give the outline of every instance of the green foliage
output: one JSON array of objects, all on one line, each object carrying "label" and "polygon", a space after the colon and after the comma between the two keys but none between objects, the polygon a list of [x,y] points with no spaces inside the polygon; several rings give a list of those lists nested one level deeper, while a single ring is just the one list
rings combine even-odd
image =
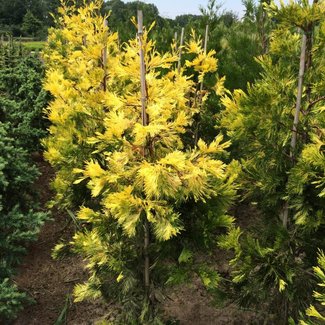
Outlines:
[{"label": "green foliage", "polygon": [[[324,172],[325,160],[323,144],[322,140],[313,135],[312,142],[305,146],[296,165],[292,170],[292,177],[290,177],[287,187],[292,206],[295,212],[294,217],[296,224],[301,225],[305,228],[312,231],[322,227],[324,223],[325,207],[325,203],[324,199],[325,193],[325,183]],[[318,113],[319,119],[324,118],[324,114]],[[321,125],[325,126],[324,119]],[[320,111],[317,109],[316,114]]]},{"label": "green foliage", "polygon": [[[251,20],[246,19],[240,20],[231,12],[220,11],[221,5],[214,1],[210,1],[207,8],[201,8],[203,15],[194,18],[188,21],[186,25],[176,17],[175,23],[185,28],[185,39],[187,39],[192,27],[195,30],[196,34],[201,36],[205,35],[206,23],[209,27],[208,42],[208,50],[214,50],[218,59],[218,74],[217,79],[215,74],[206,75],[204,80],[203,89],[207,89],[215,87],[217,93],[212,93],[204,104],[202,113],[200,117],[196,117],[193,129],[193,138],[201,137],[206,141],[212,141],[215,133],[215,121],[222,109],[220,98],[223,92],[222,88],[225,87],[230,90],[238,88],[246,90],[248,82],[252,82],[258,78],[261,70],[260,66],[254,58],[262,53],[262,49],[257,19]],[[187,55],[183,54],[183,61],[189,59]]]},{"label": "green foliage", "polygon": [[22,49],[21,45],[13,44],[0,46],[2,54],[2,60],[0,74],[0,104],[1,108],[0,117],[0,121],[8,122],[11,126],[10,131],[11,136],[17,138],[17,144],[30,152],[40,150],[39,139],[46,135],[46,124],[45,120],[42,116],[42,110],[45,106],[49,98],[47,92],[42,89],[42,79],[44,72],[42,65],[38,57],[31,55]]},{"label": "green foliage", "polygon": [[[233,143],[233,155],[242,162],[243,170],[241,177],[243,196],[250,202],[256,204],[258,213],[250,234],[243,234],[238,228],[234,229],[225,237],[222,246],[235,250],[235,257],[232,261],[234,286],[237,297],[244,303],[254,303],[262,307],[260,302],[279,317],[279,321],[287,321],[289,316],[296,322],[300,311],[309,303],[314,280],[307,271],[316,262],[316,247],[324,248],[325,205],[324,196],[324,117],[324,48],[325,44],[324,29],[324,1],[310,5],[307,1],[300,4],[291,2],[278,8],[272,3],[266,7],[267,12],[271,13],[278,24],[270,36],[269,54],[257,58],[262,70],[261,78],[248,88],[247,93],[237,89],[230,95],[226,93],[222,100],[225,108],[220,119],[220,126],[224,128]],[[294,110],[296,106],[301,34],[297,30],[298,25],[304,33],[308,29],[302,104],[297,133],[297,145],[293,150],[291,142]],[[284,220],[287,212],[289,216],[289,225]]]},{"label": "green foliage", "polygon": [[61,2],[58,0],[13,0],[11,1],[2,1],[0,5],[0,30],[8,32],[17,37],[21,36],[25,31],[29,35],[36,36],[45,39],[47,28],[52,25],[53,21],[50,13],[54,13]]},{"label": "green foliage", "polygon": [[263,53],[261,34],[260,28],[262,28],[258,12],[261,6],[254,6],[251,17],[246,16],[241,21],[233,12],[221,11],[222,5],[215,1],[209,1],[206,9],[201,7],[202,16],[197,18],[196,20],[188,24],[187,28],[194,28],[199,34],[204,35],[206,24],[209,24],[209,29],[208,48],[216,50],[219,63],[218,73],[222,76],[226,76],[225,85],[229,90],[238,89],[246,90],[248,82],[254,82],[259,76],[260,68],[253,58]]},{"label": "green foliage", "polygon": [[[0,122],[0,222],[0,280],[11,276],[25,251],[24,245],[28,242],[36,239],[40,228],[47,216],[41,212],[37,212],[33,211],[35,198],[32,197],[30,187],[38,174],[36,168],[29,163],[28,154],[21,148],[17,142],[8,135],[8,130],[9,126]],[[24,295],[17,293],[15,288],[10,289],[8,283],[4,284],[7,288],[1,300],[9,299],[6,303],[8,309],[3,307],[0,314],[0,318],[3,318],[15,316],[14,312],[19,310],[18,304],[23,300]],[[15,300],[10,301],[11,297]]]},{"label": "green foliage", "polygon": [[311,24],[317,23],[324,20],[324,3],[322,0],[311,3],[308,1],[304,0],[298,3],[292,0],[290,0],[287,4],[281,3],[279,7],[275,5],[274,1],[272,1],[267,5],[265,7],[269,15],[270,15],[279,23],[280,27],[287,27],[292,28],[293,26],[298,27],[307,32]]},{"label": "green foliage", "polygon": [[[220,59],[220,74],[226,76],[226,80],[225,84],[227,88],[231,90],[236,89],[247,89],[247,84],[255,81],[258,77],[260,72],[260,67],[253,58],[261,54],[261,49],[259,42],[258,35],[254,29],[244,22],[236,22],[229,28],[225,29],[222,25],[215,31],[213,36],[219,44],[218,56]],[[212,43],[213,38],[211,40]]]},{"label": "green foliage", "polygon": [[[137,10],[143,10],[144,24],[148,26],[154,21],[156,21],[158,32],[153,31],[153,39],[159,39],[158,44],[162,46],[166,50],[167,50],[172,39],[173,33],[172,31],[171,35],[166,35],[166,31],[168,31],[169,23],[167,19],[160,17],[157,7],[153,4],[138,1],[124,2],[120,0],[112,0],[104,3],[100,11],[104,14],[110,12],[109,21],[112,31],[118,32],[120,44],[126,42],[134,37],[134,27],[131,23],[131,18],[137,16]],[[165,43],[164,45],[160,43]]]},{"label": "green foliage", "polygon": [[[225,96],[222,101],[226,108],[222,115],[221,126],[225,128],[234,143],[234,149],[242,147],[245,151],[237,150],[237,157],[242,158],[245,172],[245,185],[249,192],[248,195],[258,202],[260,209],[267,210],[276,217],[279,213],[285,197],[294,193],[302,192],[301,187],[294,189],[299,182],[312,187],[316,179],[311,180],[315,167],[322,165],[322,149],[317,151],[321,146],[323,139],[323,133],[318,131],[323,129],[324,118],[321,96],[318,84],[324,84],[323,72],[324,60],[322,55],[324,47],[324,36],[318,28],[315,32],[315,42],[313,50],[313,66],[306,72],[305,81],[306,85],[312,85],[305,91],[311,92],[305,95],[298,130],[299,139],[297,151],[298,161],[293,170],[289,152],[293,121],[292,114],[295,104],[296,90],[299,61],[299,35],[293,31],[286,33],[284,38],[280,36],[281,27],[273,32],[269,55],[258,59],[263,69],[261,79],[249,88],[247,94],[239,90],[235,91],[231,97]],[[301,170],[307,158],[310,169],[308,174]],[[308,148],[314,148],[315,154],[308,158],[311,153]],[[315,159],[319,161],[310,165],[310,161]],[[318,193],[322,191],[321,184]],[[318,177],[322,177],[322,171]],[[291,187],[289,192],[287,186]]]},{"label": "green foliage", "polygon": [[314,273],[318,281],[317,286],[320,288],[313,292],[313,296],[318,304],[319,305],[310,305],[306,312],[305,312],[308,319],[304,318],[304,320],[300,320],[299,325],[313,325],[322,324],[325,320],[324,306],[325,304],[325,293],[324,289],[325,285],[325,256],[323,252],[319,250],[318,257],[318,266],[313,267]]},{"label": "green foliage", "polygon": [[0,90],[1,94],[0,105],[0,281],[1,285],[0,296],[0,319],[4,321],[14,317],[21,308],[21,304],[25,300],[25,294],[19,293],[17,288],[11,285],[9,279],[14,273],[14,269],[20,261],[25,251],[25,244],[36,239],[41,226],[47,218],[47,214],[37,211],[36,197],[32,188],[34,182],[39,173],[30,160],[30,152],[38,148],[39,136],[43,132],[40,126],[34,121],[42,121],[40,107],[36,106],[45,103],[45,96],[40,95],[41,91],[41,72],[40,63],[33,58],[20,59],[21,50],[14,45],[10,44],[8,48],[2,49],[1,54]]},{"label": "green foliage", "polygon": [[23,47],[19,44],[15,43],[12,36],[8,36],[5,40],[7,41],[6,43],[2,42],[0,44],[0,65],[1,69],[11,68],[17,64],[25,54],[27,54]]},{"label": "green foliage", "polygon": [[22,304],[28,301],[26,294],[19,291],[16,285],[10,283],[10,280],[7,278],[1,280],[0,285],[0,319],[6,320],[14,318],[17,314],[17,313],[23,309]]},{"label": "green foliage", "polygon": [[23,19],[22,26],[22,32],[27,36],[35,36],[39,31],[41,27],[41,21],[40,21],[35,17],[31,11],[27,11]]},{"label": "green foliage", "polygon": [[[275,236],[274,241],[268,240],[262,238],[256,239],[256,234],[241,234],[239,228],[233,228],[227,235],[222,237],[220,243],[220,247],[234,250],[235,256],[230,262],[232,268],[233,294],[240,305],[246,306],[255,305],[260,305],[263,301],[263,309],[267,309],[269,313],[274,315],[278,321],[285,319],[288,314],[294,317],[298,316],[299,311],[305,308],[313,288],[314,282],[312,278],[306,276],[306,269],[311,266],[306,261],[304,254],[299,254],[295,245],[301,247],[303,243],[296,238],[294,238],[279,226],[277,230],[274,230]],[[303,277],[304,281],[300,281]]]}]

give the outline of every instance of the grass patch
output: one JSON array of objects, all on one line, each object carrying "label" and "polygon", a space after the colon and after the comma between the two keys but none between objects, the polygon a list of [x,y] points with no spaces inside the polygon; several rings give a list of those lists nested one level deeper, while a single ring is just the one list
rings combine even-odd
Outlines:
[{"label": "grass patch", "polygon": [[42,50],[44,47],[46,42],[44,41],[31,41],[29,42],[22,42],[22,45],[26,48],[30,50]]}]

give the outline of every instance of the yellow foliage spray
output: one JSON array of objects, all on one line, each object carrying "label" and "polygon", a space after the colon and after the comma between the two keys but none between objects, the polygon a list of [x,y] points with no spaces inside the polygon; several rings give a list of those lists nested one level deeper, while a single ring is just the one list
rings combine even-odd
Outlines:
[{"label": "yellow foliage spray", "polygon": [[[111,32],[99,13],[101,2],[96,0],[81,8],[63,5],[55,28],[50,30],[47,46],[44,53],[47,70],[45,88],[51,92],[53,99],[46,111],[51,124],[50,135],[45,141],[46,157],[57,171],[53,185],[56,191],[56,204],[78,210],[77,217],[82,224],[82,230],[75,234],[72,244],[88,261],[89,279],[85,284],[75,286],[75,296],[77,301],[102,295],[117,299],[124,304],[134,298],[135,305],[143,304],[134,317],[149,322],[148,307],[152,302],[154,284],[148,275],[159,261],[159,245],[178,235],[186,228],[185,220],[178,210],[179,205],[187,200],[204,201],[212,199],[228,202],[235,192],[234,181],[239,167],[234,163],[228,166],[218,158],[231,143],[222,141],[222,136],[218,135],[210,145],[199,139],[195,148],[185,148],[182,136],[191,126],[194,114],[198,114],[209,94],[205,91],[200,103],[191,100],[197,97],[194,77],[185,73],[188,68],[195,68],[200,83],[206,74],[217,70],[217,62],[213,52],[204,52],[200,38],[193,37],[185,47],[178,50],[194,53],[193,61],[187,61],[183,67],[178,67],[179,54],[173,46],[170,53],[161,54],[156,51],[155,44],[148,35],[154,24],[148,29],[139,27],[138,37],[119,47],[117,34]],[[225,220],[228,203],[225,203],[220,214]],[[145,277],[145,285],[140,283]]]}]

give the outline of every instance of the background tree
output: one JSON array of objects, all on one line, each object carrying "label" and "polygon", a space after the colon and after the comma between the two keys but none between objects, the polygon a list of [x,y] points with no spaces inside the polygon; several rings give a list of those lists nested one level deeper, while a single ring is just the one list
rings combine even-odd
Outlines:
[{"label": "background tree", "polygon": [[1,1],[0,4],[0,24],[1,30],[6,31],[12,32],[15,35],[19,35],[20,27],[21,24],[24,16],[26,12],[26,8],[24,3],[23,0],[15,0],[11,1]]},{"label": "background tree", "polygon": [[41,21],[36,18],[31,11],[27,11],[27,12],[24,16],[21,29],[25,36],[31,36],[35,37],[38,32],[40,29],[41,25]]}]

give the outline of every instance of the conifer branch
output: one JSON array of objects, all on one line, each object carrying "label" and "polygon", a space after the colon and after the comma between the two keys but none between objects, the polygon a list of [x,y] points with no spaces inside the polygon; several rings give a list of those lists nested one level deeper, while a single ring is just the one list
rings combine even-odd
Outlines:
[{"label": "conifer branch", "polygon": [[309,112],[314,105],[321,101],[325,100],[325,95],[323,96],[322,96],[309,103],[307,110],[307,114]]}]

